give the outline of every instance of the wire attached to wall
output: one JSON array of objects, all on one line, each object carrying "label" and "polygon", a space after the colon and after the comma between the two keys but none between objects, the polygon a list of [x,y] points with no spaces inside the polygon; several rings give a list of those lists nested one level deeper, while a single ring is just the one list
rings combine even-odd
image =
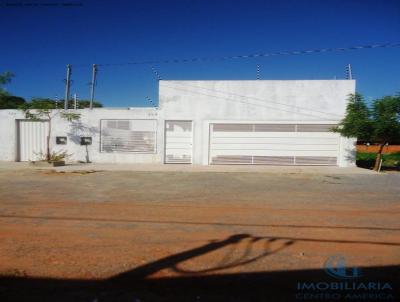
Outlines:
[{"label": "wire attached to wall", "polygon": [[158,81],[162,80],[162,79],[159,73],[154,66],[151,66],[151,68],[156,77]]}]

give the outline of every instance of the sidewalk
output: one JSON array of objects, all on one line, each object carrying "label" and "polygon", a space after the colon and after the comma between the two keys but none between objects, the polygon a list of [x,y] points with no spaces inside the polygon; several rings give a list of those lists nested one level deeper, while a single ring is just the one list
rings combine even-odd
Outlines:
[{"label": "sidewalk", "polygon": [[80,163],[69,164],[61,167],[37,167],[25,162],[8,162],[0,161],[0,170],[22,170],[29,169],[50,170],[54,170],[58,172],[89,171],[127,171],[150,172],[229,172],[266,173],[289,174],[293,173],[314,174],[343,174],[347,175],[362,174],[377,174],[376,172],[369,170],[356,167],[342,168],[334,166],[276,166],[260,165],[256,166],[246,165],[210,165],[170,164],[115,164],[93,163],[88,164]]}]

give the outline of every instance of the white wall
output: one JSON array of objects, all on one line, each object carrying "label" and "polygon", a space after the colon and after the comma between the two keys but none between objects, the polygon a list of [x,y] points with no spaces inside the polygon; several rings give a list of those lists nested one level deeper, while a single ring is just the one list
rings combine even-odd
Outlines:
[{"label": "white wall", "polygon": [[[105,119],[158,119],[158,110],[154,108],[114,109],[100,108],[96,108],[92,110],[88,109],[76,110],[81,116],[79,121],[68,122],[57,115],[52,119],[52,130],[50,142],[52,151],[66,151],[71,154],[70,161],[86,161],[87,153],[89,156],[89,160],[93,162],[116,163],[157,163],[161,162],[161,149],[159,145],[156,146],[156,153],[152,154],[144,153],[116,152],[100,152],[100,120]],[[23,113],[16,110],[0,110],[0,138],[1,142],[0,153],[0,160],[13,161],[17,159],[17,138],[16,119],[24,119]],[[87,136],[92,137],[92,145],[88,145],[88,152],[86,152],[86,147],[80,145],[80,136]],[[67,145],[56,145],[56,136],[66,136],[68,140]],[[162,128],[158,124],[157,136],[158,134],[157,143],[162,142]],[[52,111],[54,113],[59,111]]]},{"label": "white wall", "polygon": [[24,116],[21,111],[15,110],[0,110],[0,160],[5,161],[15,161],[17,158],[16,150],[17,152],[17,126],[16,119],[22,119]]},{"label": "white wall", "polygon": [[[344,116],[348,95],[355,92],[355,80],[316,80],[294,81],[270,81],[259,80],[255,81],[160,81],[159,92],[159,110],[152,108],[117,109],[105,108],[85,109],[77,111],[82,115],[79,124],[69,122],[56,118],[53,123],[51,139],[53,150],[66,150],[73,155],[70,160],[86,161],[86,151],[85,146],[80,146],[79,136],[93,136],[93,145],[88,146],[89,158],[92,162],[128,163],[160,163],[164,161],[164,126],[165,120],[192,120],[194,124],[193,157],[193,164],[208,164],[209,124],[217,121],[226,122],[253,122],[324,123],[337,123]],[[100,119],[158,119],[157,144],[157,150],[155,154],[123,153],[119,152],[111,153],[100,152]],[[16,135],[16,124],[15,120],[24,118],[22,112],[15,110],[0,110],[0,160],[12,161],[16,159],[17,140]],[[341,138],[341,143],[338,162],[340,166],[354,165],[354,140]],[[68,145],[55,145],[55,136],[68,136]]]},{"label": "white wall", "polygon": [[[160,81],[159,90],[160,120],[194,120],[194,157],[193,162],[197,164],[207,164],[208,153],[209,129],[208,124],[216,121],[235,122],[241,121],[246,122],[256,121],[261,122],[324,123],[336,123],[344,117],[348,94],[355,93],[355,80],[305,80],[283,81],[258,80],[254,81]],[[340,153],[339,165],[344,166],[351,165],[354,160],[350,157],[355,147],[346,139],[342,138],[343,145],[347,146],[345,151]]]}]

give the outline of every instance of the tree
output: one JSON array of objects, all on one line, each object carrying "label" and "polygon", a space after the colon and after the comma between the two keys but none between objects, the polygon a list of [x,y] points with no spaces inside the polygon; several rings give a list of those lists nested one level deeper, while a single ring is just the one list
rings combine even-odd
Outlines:
[{"label": "tree", "polygon": [[55,102],[50,99],[34,99],[29,103],[25,103],[19,108],[24,111],[26,118],[32,120],[47,120],[49,124],[47,137],[46,142],[46,160],[50,161],[51,159],[50,140],[52,127],[52,121],[54,117],[58,115],[62,118],[69,121],[79,120],[81,115],[74,112],[63,111],[55,108]]},{"label": "tree", "polygon": [[14,77],[14,74],[10,72],[3,72],[0,76],[0,109],[16,109],[18,108],[26,102],[25,99],[24,99],[20,97],[14,96],[7,92],[3,87],[5,85],[11,82],[12,77]]},{"label": "tree", "polygon": [[[80,109],[89,108],[90,106],[90,100],[78,100],[77,108]],[[100,108],[104,106],[99,102],[95,101],[94,101],[93,102],[93,108]],[[69,107],[73,109],[74,103],[73,101],[69,101]]]},{"label": "tree", "polygon": [[0,95],[9,95],[7,91],[1,86],[3,86],[11,82],[12,77],[14,77],[14,74],[10,72],[6,71],[8,72],[2,72],[4,73],[0,74]]},{"label": "tree", "polygon": [[25,99],[21,97],[14,96],[6,94],[1,94],[0,92],[0,109],[17,109],[21,106],[26,103]]},{"label": "tree", "polygon": [[[53,99],[47,98],[33,98],[30,103],[31,103],[32,108],[36,108],[34,107],[41,108],[42,105],[50,106],[52,110],[53,109],[59,109],[64,108],[64,100],[62,99],[57,101]],[[90,106],[90,101],[88,100],[78,100],[77,105],[77,109],[82,109],[91,107]],[[99,108],[104,106],[99,102],[93,101],[93,107],[95,108]],[[68,108],[70,109],[74,108],[74,102],[73,100],[69,100],[68,104]]]},{"label": "tree", "polygon": [[372,140],[375,142],[379,143],[379,149],[374,167],[374,170],[378,170],[379,166],[382,156],[383,147],[387,144],[389,144],[399,139],[400,137],[400,97],[387,96],[380,99],[374,101],[372,112],[373,125]]},{"label": "tree", "polygon": [[353,137],[359,140],[368,141],[379,143],[379,149],[374,166],[374,170],[378,170],[382,156],[383,147],[387,144],[400,140],[400,96],[387,96],[373,101],[372,109],[369,109],[364,100],[361,94],[356,93],[356,94],[349,95],[345,118],[332,130],[339,133],[345,137]]}]

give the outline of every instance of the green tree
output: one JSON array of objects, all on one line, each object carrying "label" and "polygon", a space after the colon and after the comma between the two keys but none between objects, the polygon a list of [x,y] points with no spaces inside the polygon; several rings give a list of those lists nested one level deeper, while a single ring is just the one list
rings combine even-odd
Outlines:
[{"label": "green tree", "polygon": [[2,92],[6,93],[3,89],[2,85],[3,86],[11,82],[11,80],[14,76],[13,72],[7,71],[6,72],[0,73],[0,92]]},{"label": "green tree", "polygon": [[17,109],[21,106],[26,103],[25,99],[24,98],[0,93],[0,109]]},{"label": "green tree", "polygon": [[349,95],[345,118],[332,130],[339,133],[345,137],[353,137],[359,140],[368,141],[379,143],[379,149],[374,166],[374,170],[378,170],[382,155],[383,147],[387,144],[400,140],[400,96],[387,96],[380,99],[374,100],[371,110],[367,106],[364,99],[360,93]]},{"label": "green tree", "polygon": [[7,91],[2,87],[11,82],[12,77],[14,77],[14,74],[10,72],[3,72],[0,76],[0,109],[16,109],[20,106],[24,104],[26,100],[20,97],[14,96],[7,92]]},{"label": "green tree", "polygon": [[[64,108],[64,100],[59,100],[57,101],[53,99],[47,98],[33,98],[30,103],[31,108],[42,108],[42,106],[46,106],[50,109],[59,109]],[[77,105],[77,109],[82,109],[91,107],[90,106],[90,101],[88,100],[78,100]],[[99,108],[104,106],[99,102],[95,101],[94,100],[93,105],[94,108]],[[69,100],[68,104],[68,108],[70,109],[74,108],[74,102],[73,100]]]},{"label": "green tree", "polygon": [[372,136],[372,141],[379,143],[379,149],[374,167],[374,171],[378,169],[382,156],[383,147],[387,144],[389,144],[400,139],[400,96],[387,96],[380,99],[374,101],[372,112],[373,127]]},{"label": "green tree", "polygon": [[[90,106],[90,100],[78,100],[77,107],[79,109],[89,108]],[[94,101],[93,102],[93,108],[100,108],[104,106],[100,103],[101,102]],[[73,108],[74,107],[74,103],[73,101],[69,101],[69,108]]]},{"label": "green tree", "polygon": [[55,108],[55,102],[50,99],[34,99],[30,102],[24,104],[19,108],[24,111],[26,118],[32,120],[47,120],[49,124],[46,142],[46,160],[50,162],[51,156],[50,144],[50,140],[52,129],[52,121],[54,117],[59,116],[64,119],[69,121],[80,120],[80,114],[73,112],[63,111]]},{"label": "green tree", "polygon": [[0,94],[8,95],[8,93],[4,90],[3,86],[11,82],[12,77],[14,77],[14,74],[10,72],[6,71],[8,72],[2,72],[4,73],[0,74]]}]

